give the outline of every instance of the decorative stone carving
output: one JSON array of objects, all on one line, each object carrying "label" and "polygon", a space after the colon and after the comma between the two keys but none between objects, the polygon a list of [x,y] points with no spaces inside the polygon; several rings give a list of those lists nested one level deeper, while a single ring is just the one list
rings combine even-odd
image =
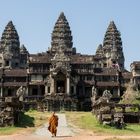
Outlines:
[{"label": "decorative stone carving", "polygon": [[55,55],[51,61],[52,61],[52,66],[50,70],[51,72],[52,70],[52,74],[55,75],[61,70],[62,72],[66,74],[70,72],[71,70],[70,65],[69,61],[70,63],[70,59],[66,54],[65,56],[64,49],[64,45],[65,45],[63,41],[62,41],[59,43],[60,47],[59,46],[58,50]]},{"label": "decorative stone carving", "polygon": [[26,92],[26,88],[22,86],[20,87],[19,88],[16,93],[16,94],[19,99],[19,101],[23,101],[24,99],[24,97]]},{"label": "decorative stone carving", "polygon": [[92,97],[91,98],[92,102],[96,102],[95,101],[97,97],[97,90],[94,85],[92,88]]},{"label": "decorative stone carving", "polygon": [[108,103],[110,99],[111,99],[112,95],[110,91],[109,90],[105,90],[103,93],[102,98],[105,98],[107,101]]}]

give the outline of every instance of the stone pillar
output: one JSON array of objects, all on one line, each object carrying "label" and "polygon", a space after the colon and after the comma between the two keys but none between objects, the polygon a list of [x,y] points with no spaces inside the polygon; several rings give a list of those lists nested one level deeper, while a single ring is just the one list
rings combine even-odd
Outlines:
[{"label": "stone pillar", "polygon": [[48,87],[49,86],[45,85],[45,94],[48,94]]},{"label": "stone pillar", "polygon": [[74,93],[76,96],[76,86],[74,86]]},{"label": "stone pillar", "polygon": [[133,82],[135,86],[137,82],[136,83],[136,78],[135,79],[134,77]]},{"label": "stone pillar", "polygon": [[118,97],[120,97],[120,85],[118,88]]},{"label": "stone pillar", "polygon": [[[29,91],[29,85],[26,86],[25,95],[25,101],[27,102],[28,101]],[[24,107],[23,106],[23,108],[24,108]]]},{"label": "stone pillar", "polygon": [[1,87],[0,97],[3,97],[3,87]]},{"label": "stone pillar", "polygon": [[51,79],[51,84],[50,93],[54,93],[54,78]]},{"label": "stone pillar", "polygon": [[67,77],[67,93],[66,91],[67,95],[70,95],[70,79],[71,78]]},{"label": "stone pillar", "polygon": [[41,95],[41,88],[38,84],[38,91],[37,95]]},{"label": "stone pillar", "polygon": [[0,97],[3,97],[4,93],[3,94],[4,90],[4,68],[2,68],[2,72],[1,83],[1,88]]},{"label": "stone pillar", "polygon": [[26,87],[26,93],[25,91],[27,97],[29,94],[29,86]]}]

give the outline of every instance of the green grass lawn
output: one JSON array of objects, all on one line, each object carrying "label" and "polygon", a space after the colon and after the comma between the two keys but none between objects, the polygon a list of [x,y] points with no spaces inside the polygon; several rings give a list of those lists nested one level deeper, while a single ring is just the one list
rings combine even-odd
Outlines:
[{"label": "green grass lawn", "polygon": [[7,135],[12,134],[16,132],[18,129],[18,132],[22,130],[22,128],[10,127],[6,127],[4,128],[0,127],[0,135]]},{"label": "green grass lawn", "polygon": [[101,134],[118,135],[140,135],[140,125],[138,124],[134,125],[130,124],[127,124],[126,129],[117,129],[109,126],[98,124],[100,123],[96,120],[95,116],[94,116],[89,112],[67,112],[66,115],[69,123],[71,123],[83,129],[92,131],[92,132]]},{"label": "green grass lawn", "polygon": [[16,134],[21,132],[24,133],[24,132],[27,133],[33,132],[37,127],[39,127],[48,121],[48,117],[50,116],[50,113],[42,112],[33,111],[29,111],[24,114],[20,114],[20,123],[18,125],[10,127],[0,127],[0,135],[8,135],[16,133]]}]

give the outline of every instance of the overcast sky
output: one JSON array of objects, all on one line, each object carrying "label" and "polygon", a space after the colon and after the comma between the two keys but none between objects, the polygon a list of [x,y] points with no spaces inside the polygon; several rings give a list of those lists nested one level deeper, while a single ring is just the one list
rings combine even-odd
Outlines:
[{"label": "overcast sky", "polygon": [[140,0],[0,0],[0,37],[7,23],[12,20],[16,28],[19,35],[21,44],[24,44],[30,53],[34,53],[43,52],[47,50],[51,43],[51,34],[55,23],[60,13],[63,11],[70,25],[73,37],[73,47],[76,47],[77,52],[87,54],[95,54],[96,49],[99,44],[103,43],[103,38],[110,21],[113,20],[121,34],[125,59],[125,66],[129,71],[131,62],[140,60]]}]

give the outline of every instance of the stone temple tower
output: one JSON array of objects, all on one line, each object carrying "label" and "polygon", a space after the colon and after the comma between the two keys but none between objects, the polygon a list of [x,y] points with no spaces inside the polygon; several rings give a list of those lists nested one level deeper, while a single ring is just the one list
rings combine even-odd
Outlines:
[{"label": "stone temple tower", "polygon": [[61,12],[61,13],[55,24],[54,29],[52,33],[52,37],[51,48],[47,51],[53,53],[54,53],[59,49],[60,43],[60,41],[62,45],[62,42],[64,47],[65,45],[64,51],[66,51],[64,52],[68,54],[75,53],[76,51],[76,49],[71,47],[73,46],[73,45],[71,32],[69,24],[63,12]]},{"label": "stone temple tower", "polygon": [[109,25],[105,34],[104,40],[103,43],[103,50],[106,57],[106,59],[107,67],[118,66],[122,69],[124,69],[124,56],[123,52],[122,43],[120,32],[118,31],[116,26],[114,22],[115,21],[111,21]]},{"label": "stone temple tower", "polygon": [[5,29],[2,35],[0,43],[0,67],[10,68],[14,68],[19,67],[20,59],[20,46],[19,37],[14,25],[13,25],[12,21],[10,21],[5,28]]}]

